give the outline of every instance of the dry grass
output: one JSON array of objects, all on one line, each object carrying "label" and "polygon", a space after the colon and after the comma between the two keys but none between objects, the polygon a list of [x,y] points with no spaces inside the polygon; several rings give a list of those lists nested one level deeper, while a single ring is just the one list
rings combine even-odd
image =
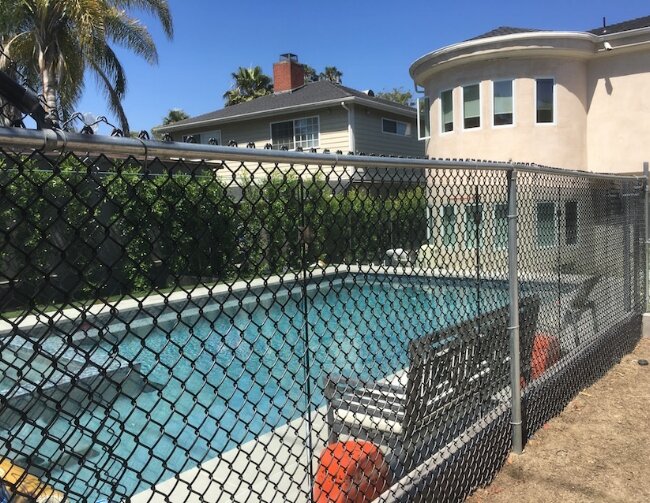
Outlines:
[{"label": "dry grass", "polygon": [[639,366],[638,359],[650,359],[650,338],[643,338],[632,353],[626,356],[598,382],[578,395],[559,416],[551,420],[530,440],[521,456],[511,455],[507,463],[491,485],[478,491],[467,500],[471,503],[530,502],[635,502],[650,501],[650,366]]}]

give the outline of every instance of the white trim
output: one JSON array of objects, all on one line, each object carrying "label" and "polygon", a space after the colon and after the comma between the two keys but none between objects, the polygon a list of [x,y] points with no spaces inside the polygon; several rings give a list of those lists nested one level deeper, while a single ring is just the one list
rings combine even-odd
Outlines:
[{"label": "white trim", "polygon": [[[381,133],[399,137],[403,138],[407,138],[412,137],[412,123],[410,123],[386,117],[381,117]],[[384,120],[394,122],[398,125],[400,123],[406,125],[406,133],[402,135],[398,133],[392,133],[384,130]]]},{"label": "white trim", "polygon": [[272,127],[273,124],[279,124],[283,123],[292,122],[293,126],[293,139],[294,147],[288,150],[294,150],[299,147],[296,145],[295,126],[295,122],[301,120],[311,119],[315,118],[317,121],[317,135],[316,137],[317,145],[306,147],[301,148],[320,148],[320,117],[321,116],[317,115],[310,116],[298,117],[291,119],[277,121],[273,121],[269,122],[269,141],[273,146]]},{"label": "white trim", "polygon": [[[418,141],[430,139],[432,134],[431,115],[431,100],[429,96],[425,95],[425,96],[416,98],[416,127],[417,137]],[[429,132],[428,136],[420,136],[421,129],[421,119],[420,106],[421,100],[423,103],[428,102],[425,113],[428,120]]]},{"label": "white trim", "polygon": [[[483,129],[483,116],[482,112],[483,102],[482,89],[481,82],[475,82],[473,83],[464,84],[460,86],[461,90],[461,121],[462,131],[477,131]],[[465,128],[465,103],[464,98],[465,88],[468,87],[474,86],[478,86],[479,92],[479,126],[475,127]]]},{"label": "white trim", "polygon": [[[533,76],[534,85],[533,102],[533,123],[535,126],[539,126],[543,127],[548,126],[556,126],[558,121],[557,92],[557,82],[555,76]],[[537,122],[537,84],[538,80],[553,80],[553,122]]]},{"label": "white trim", "polygon": [[[516,123],[516,106],[515,108],[516,98],[515,100],[516,91],[515,78],[500,78],[491,80],[491,98],[490,105],[491,127],[497,129],[510,128],[515,127]],[[505,82],[510,80],[512,89],[512,124],[495,125],[494,122],[495,115],[494,108],[494,101],[495,97],[494,92],[494,84],[497,82]]]},{"label": "white trim", "polygon": [[[451,88],[440,91],[438,97],[439,107],[439,118],[438,123],[439,133],[441,136],[453,133],[455,131],[455,127],[456,119],[455,114],[456,106],[455,108],[454,98],[456,93],[454,93],[454,88]],[[442,94],[451,90],[452,117],[452,127],[451,131],[443,131],[443,115],[442,98]]]},{"label": "white trim", "polygon": [[374,109],[386,111],[411,118],[415,117],[416,113],[416,109],[406,110],[400,107],[391,106],[390,104],[379,103],[354,96],[341,98],[305,104],[277,108],[255,112],[216,118],[207,119],[179,124],[173,124],[156,128],[155,131],[163,133],[195,128],[203,125],[214,124],[219,124],[249,120],[270,116],[283,115],[296,112],[300,112],[328,107],[338,106],[342,103],[352,103],[359,104]]}]

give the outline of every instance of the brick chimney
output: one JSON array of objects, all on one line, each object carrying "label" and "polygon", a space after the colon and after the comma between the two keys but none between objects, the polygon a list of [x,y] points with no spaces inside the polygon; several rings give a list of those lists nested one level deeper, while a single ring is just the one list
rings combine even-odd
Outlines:
[{"label": "brick chimney", "polygon": [[274,94],[282,93],[291,91],[304,85],[304,68],[302,64],[298,63],[298,59],[297,55],[290,53],[280,55],[280,61],[275,63],[273,67],[274,87]]}]

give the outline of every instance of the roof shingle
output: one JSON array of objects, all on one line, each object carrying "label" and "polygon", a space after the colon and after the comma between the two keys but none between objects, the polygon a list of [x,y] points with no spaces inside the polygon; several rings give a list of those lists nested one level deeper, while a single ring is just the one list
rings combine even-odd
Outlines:
[{"label": "roof shingle", "polygon": [[595,28],[587,31],[590,33],[601,35],[622,32],[641,28],[650,27],[650,16],[646,16],[625,21],[604,27]]},{"label": "roof shingle", "polygon": [[224,107],[224,108],[173,123],[173,126],[186,125],[210,120],[223,119],[276,110],[303,105],[309,105],[327,101],[354,97],[380,104],[389,105],[407,112],[414,112],[413,108],[380,98],[370,96],[360,91],[327,81],[309,82],[301,87],[290,92],[269,95],[235,105]]}]

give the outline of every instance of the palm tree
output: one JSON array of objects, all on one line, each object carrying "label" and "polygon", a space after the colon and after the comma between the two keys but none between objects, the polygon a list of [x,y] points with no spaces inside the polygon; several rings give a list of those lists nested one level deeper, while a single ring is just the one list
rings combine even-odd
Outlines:
[{"label": "palm tree", "polygon": [[160,21],[167,36],[171,38],[173,31],[168,0],[0,0],[0,11],[10,13],[11,20],[0,24],[0,40],[8,57],[38,76],[40,90],[44,97],[46,111],[56,119],[61,115],[65,117],[71,113],[84,88],[84,77],[86,70],[93,74],[106,95],[110,109],[115,113],[124,132],[128,135],[129,125],[121,102],[125,95],[127,82],[124,70],[111,45],[115,44],[126,48],[143,57],[148,63],[155,64],[158,59],[156,47],[147,28],[126,13],[130,9],[141,9],[154,15]]},{"label": "palm tree", "polygon": [[226,102],[226,106],[228,106],[251,100],[272,93],[273,89],[271,78],[263,73],[260,66],[246,68],[240,66],[237,71],[232,73],[234,81],[233,87],[223,95]]},{"label": "palm tree", "polygon": [[342,81],[342,72],[338,70],[335,66],[326,66],[323,72],[321,72],[319,76],[320,80],[327,80],[334,83],[340,84]]},{"label": "palm tree", "polygon": [[183,120],[189,118],[189,115],[184,111],[180,109],[171,109],[168,113],[163,119],[162,124],[164,126]]}]

